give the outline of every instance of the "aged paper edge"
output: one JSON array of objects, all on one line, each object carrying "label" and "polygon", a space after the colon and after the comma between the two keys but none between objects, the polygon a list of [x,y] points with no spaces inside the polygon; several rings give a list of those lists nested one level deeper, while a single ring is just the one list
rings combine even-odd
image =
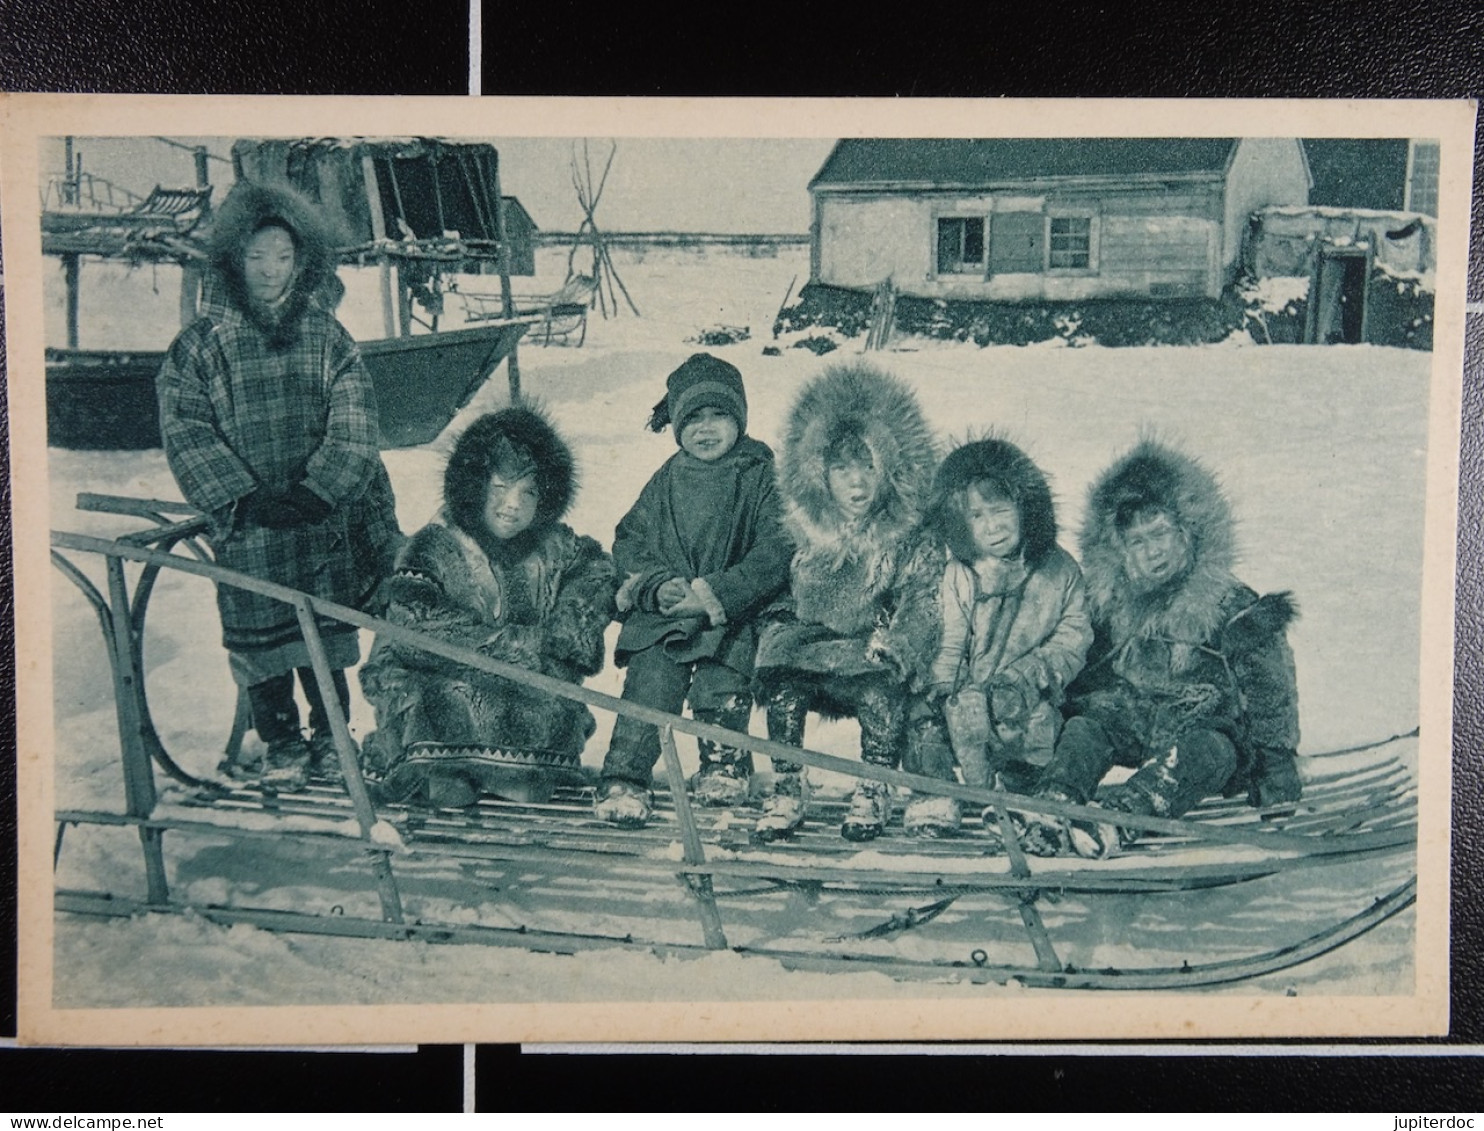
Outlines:
[{"label": "aged paper edge", "polygon": [[341,1044],[472,1041],[998,1040],[1435,1035],[1447,1032],[1453,600],[1466,265],[1475,106],[1472,102],[1338,100],[1306,101],[432,98],[311,98],[0,94],[0,171],[10,372],[36,372],[42,357],[37,141],[47,136],[327,136],[356,135],[696,137],[985,136],[1168,136],[1437,137],[1442,141],[1439,223],[1449,238],[1440,245],[1429,426],[1422,618],[1419,872],[1415,995],[1389,998],[1255,998],[1191,995],[1028,993],[1025,999],[670,1003],[594,1003],[60,1010],[52,1007],[52,707],[50,601],[42,597],[50,583],[44,389],[41,382],[9,382],[15,546],[20,854],[19,1036],[23,1043],[108,1045]]}]

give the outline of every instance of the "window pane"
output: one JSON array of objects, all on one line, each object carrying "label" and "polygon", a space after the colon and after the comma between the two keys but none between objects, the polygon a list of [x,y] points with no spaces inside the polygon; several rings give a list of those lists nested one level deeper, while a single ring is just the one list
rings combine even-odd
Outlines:
[{"label": "window pane", "polygon": [[1057,217],[1050,220],[1050,245],[1049,266],[1054,269],[1085,269],[1090,266],[1091,220],[1086,217]]},{"label": "window pane", "polygon": [[1437,215],[1440,150],[1437,142],[1417,141],[1412,143],[1412,167],[1407,196],[1407,205],[1409,210],[1432,215]]},{"label": "window pane", "polygon": [[939,219],[938,224],[938,236],[937,269],[939,273],[955,273],[962,270],[962,244],[963,240],[962,221],[954,219]]},{"label": "window pane", "polygon": [[982,271],[984,256],[984,220],[980,218],[943,218],[938,220],[937,237],[937,270],[939,274],[964,273],[978,274]]},{"label": "window pane", "polygon": [[984,223],[982,219],[965,219],[963,223],[963,259],[966,264],[972,264],[976,266],[982,266],[984,257]]}]

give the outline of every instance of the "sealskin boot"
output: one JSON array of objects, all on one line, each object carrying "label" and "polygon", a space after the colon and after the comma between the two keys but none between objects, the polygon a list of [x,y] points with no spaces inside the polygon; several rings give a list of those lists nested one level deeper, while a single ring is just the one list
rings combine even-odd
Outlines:
[{"label": "sealskin boot", "polygon": [[[805,770],[798,764],[782,762],[774,759],[775,777],[774,791],[762,801],[763,814],[753,831],[753,839],[762,843],[791,838],[803,824],[810,792]],[[802,746],[809,701],[808,691],[785,683],[768,693],[765,703],[768,735],[771,741],[793,746]]]},{"label": "sealskin boot", "polygon": [[[749,798],[752,763],[751,753],[738,747],[717,743],[707,739],[698,739],[701,767],[691,780],[690,785],[696,803],[710,807],[729,807],[744,804]],[[751,704],[738,701],[719,709],[695,712],[697,720],[731,730],[746,732]]]},{"label": "sealskin boot", "polygon": [[652,797],[649,790],[623,779],[607,779],[600,784],[594,808],[594,814],[597,819],[622,829],[640,829],[647,824],[652,814]]},{"label": "sealskin boot", "polygon": [[[1106,859],[1117,855],[1134,843],[1141,836],[1140,830],[1122,827],[1111,820],[1095,822],[1069,821],[1067,828],[1071,849],[1080,857],[1091,859]],[[1156,807],[1143,792],[1126,784],[1114,787],[1102,795],[1095,804],[1110,811],[1110,817],[1120,812],[1145,816],[1156,815]]]},{"label": "sealskin boot", "polygon": [[310,748],[297,732],[292,735],[276,738],[268,743],[263,763],[262,783],[270,788],[293,790],[302,789],[307,783],[310,759]]},{"label": "sealskin boot", "polygon": [[959,802],[955,798],[929,795],[913,797],[906,807],[903,820],[905,830],[909,836],[931,839],[955,836],[960,829],[961,813]]},{"label": "sealskin boot", "polygon": [[753,839],[764,843],[791,838],[803,824],[810,792],[804,770],[778,773],[773,793],[763,800],[763,814],[755,826]]},{"label": "sealskin boot", "polygon": [[891,810],[891,792],[887,784],[862,779],[856,786],[849,809],[842,824],[841,835],[847,840],[858,842],[873,840],[882,834],[889,819]]}]

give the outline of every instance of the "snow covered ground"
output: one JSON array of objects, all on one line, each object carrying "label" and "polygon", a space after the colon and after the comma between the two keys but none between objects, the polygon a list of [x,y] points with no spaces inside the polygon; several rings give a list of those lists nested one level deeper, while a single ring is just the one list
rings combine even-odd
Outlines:
[{"label": "snow covered ground", "polygon": [[[1240,518],[1241,577],[1258,590],[1293,589],[1303,614],[1290,636],[1298,662],[1305,753],[1405,733],[1417,724],[1428,353],[1360,346],[1156,348],[988,347],[907,340],[874,360],[912,382],[945,441],[992,428],[1021,443],[1052,477],[1067,545],[1074,548],[1087,483],[1146,429],[1191,448],[1218,470]],[[727,954],[686,962],[621,951],[569,958],[507,950],[288,936],[179,918],[95,922],[61,915],[56,924],[54,1002],[58,1007],[302,1003],[980,997],[1013,988],[896,984],[879,975],[790,974],[773,962]],[[524,387],[551,410],[580,458],[583,487],[568,521],[604,542],[649,475],[675,448],[642,426],[671,369],[698,347],[685,340],[712,325],[751,326],[751,340],[711,349],[740,367],[748,384],[752,434],[775,442],[793,389],[831,360],[794,348],[764,357],[774,315],[791,283],[808,277],[805,250],[756,257],[722,251],[616,252],[615,259],[642,317],[592,318],[584,348],[524,346],[519,355]],[[1085,966],[1145,961],[1165,937],[1172,956],[1226,949],[1267,950],[1352,913],[1399,881],[1406,867],[1350,865],[1221,892],[1048,908],[1048,925],[1069,940],[1069,959]],[[189,771],[210,774],[226,737],[234,699],[209,586],[189,577],[163,575],[153,601],[146,650],[153,715],[168,747]],[[111,688],[94,614],[69,582],[55,574],[56,793],[59,806],[123,808]],[[175,893],[190,900],[261,902],[323,910],[344,898],[308,850],[288,844],[248,848],[172,836],[167,854]],[[1338,953],[1275,977],[1220,993],[1410,994],[1413,981],[1413,917],[1410,911]],[[50,452],[52,527],[114,535],[132,523],[73,509],[79,490],[178,499],[162,454]],[[164,347],[175,313],[175,279],[109,267],[84,280],[84,346]],[[415,530],[437,510],[442,460],[463,424],[505,401],[503,369],[436,443],[386,454],[404,530]],[[141,894],[137,839],[119,830],[71,830],[57,875],[58,885]],[[355,278],[342,317],[359,337],[378,336],[371,279]],[[811,747],[855,758],[851,725],[812,728]],[[471,920],[498,909],[429,896],[425,909]],[[566,251],[543,250],[535,290],[560,285]],[[600,763],[611,721],[602,715],[584,762]],[[927,945],[910,932],[887,946],[909,956]],[[373,726],[369,709],[357,701],[351,729],[362,735]],[[610,668],[590,685],[617,695],[621,675]],[[48,323],[60,318],[60,292],[49,279]],[[960,911],[958,929],[971,938],[975,922]]]}]

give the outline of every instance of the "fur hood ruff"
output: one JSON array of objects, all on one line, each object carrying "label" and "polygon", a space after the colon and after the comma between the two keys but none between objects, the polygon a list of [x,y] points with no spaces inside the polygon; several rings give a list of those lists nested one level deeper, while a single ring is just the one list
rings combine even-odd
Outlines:
[{"label": "fur hood ruff", "polygon": [[[577,475],[572,452],[547,415],[540,409],[528,404],[487,414],[472,422],[458,438],[444,471],[444,512],[452,525],[476,541],[493,560],[511,560],[525,555],[540,541],[541,537],[567,513],[577,491]],[[531,526],[521,534],[501,543],[485,527],[483,515],[489,481],[507,444],[532,461],[538,492],[537,510]]]},{"label": "fur hood ruff", "polygon": [[[930,510],[930,521],[945,536],[955,524],[948,509],[952,496],[974,483],[986,479],[998,482],[1018,503],[1024,561],[1034,570],[1056,546],[1057,527],[1052,493],[1044,473],[1019,447],[999,436],[991,435],[964,443],[946,457],[936,476]],[[954,545],[959,539],[948,536],[950,547],[959,556],[966,547]]]},{"label": "fur hood ruff", "polygon": [[[263,330],[274,345],[282,345],[294,338],[300,319],[311,309],[332,312],[344,295],[344,287],[336,275],[336,248],[345,241],[325,210],[287,183],[255,183],[243,181],[233,187],[213,220],[206,243],[211,270],[203,305],[208,314],[218,318],[230,309]],[[286,299],[270,311],[250,299],[243,273],[243,256],[250,237],[267,222],[277,223],[292,232],[296,247],[295,275]]]},{"label": "fur hood ruff", "polygon": [[[1198,461],[1152,439],[1146,439],[1112,465],[1091,485],[1080,540],[1082,566],[1094,619],[1106,625],[1115,647],[1137,637],[1160,637],[1196,646],[1215,639],[1233,612],[1227,600],[1238,585],[1233,575],[1235,549],[1231,508],[1214,475]],[[1183,578],[1152,593],[1139,595],[1127,577],[1115,522],[1119,509],[1127,505],[1152,506],[1168,511],[1190,538],[1191,564]]]},{"label": "fur hood ruff", "polygon": [[[802,388],[788,415],[778,466],[778,480],[784,503],[784,525],[802,557],[819,557],[841,561],[897,542],[918,526],[928,502],[939,451],[912,390],[897,378],[863,363],[832,365]],[[871,454],[882,477],[881,495],[875,508],[863,521],[847,522],[840,515],[828,488],[826,458],[831,444],[846,435],[857,437]]]}]

